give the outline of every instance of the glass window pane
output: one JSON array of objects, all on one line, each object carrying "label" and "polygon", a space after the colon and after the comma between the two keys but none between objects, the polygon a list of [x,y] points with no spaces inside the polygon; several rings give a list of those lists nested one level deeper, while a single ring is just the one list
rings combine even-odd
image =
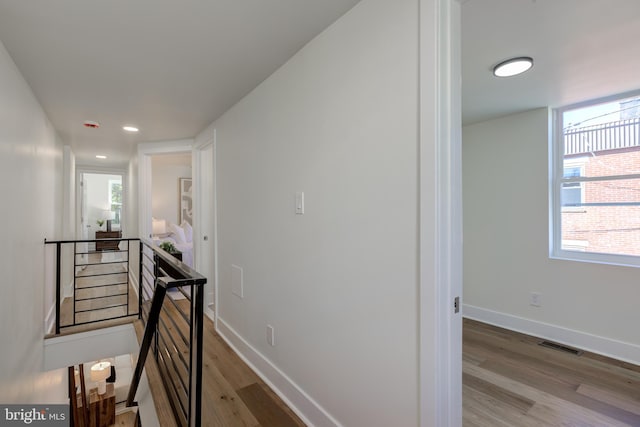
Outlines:
[{"label": "glass window pane", "polygon": [[562,207],[566,207],[579,206],[582,202],[582,193],[580,183],[572,183],[570,184],[564,184],[562,190],[561,196],[562,200]]},{"label": "glass window pane", "polygon": [[634,174],[640,173],[640,97],[632,97],[625,99],[568,111],[563,113],[563,135],[565,163],[575,158],[585,158],[584,176],[595,177]]},{"label": "glass window pane", "polygon": [[[575,250],[580,244],[589,252],[614,254],[635,255],[640,255],[640,179],[630,179],[628,180],[611,180],[582,183],[583,199],[583,205],[578,209],[562,209],[561,216],[562,249],[569,250]],[[563,190],[563,203],[571,197],[564,198]]]},{"label": "glass window pane", "polygon": [[581,167],[573,167],[565,166],[564,169],[564,178],[568,178],[579,177],[581,176]]}]

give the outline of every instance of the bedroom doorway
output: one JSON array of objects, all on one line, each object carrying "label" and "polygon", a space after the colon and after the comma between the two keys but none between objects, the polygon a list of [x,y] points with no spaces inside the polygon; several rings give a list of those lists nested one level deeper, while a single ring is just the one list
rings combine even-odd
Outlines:
[{"label": "bedroom doorway", "polygon": [[153,215],[152,188],[154,184],[152,159],[155,155],[164,154],[190,153],[192,159],[193,231],[193,254],[195,270],[207,277],[207,283],[205,287],[205,314],[216,322],[215,308],[217,299],[216,217],[215,192],[215,130],[210,137],[203,137],[201,141],[186,140],[168,141],[156,143],[143,143],[138,145],[138,188],[139,200],[138,209],[139,231],[140,235],[150,238],[155,234],[153,228]]},{"label": "bedroom doorway", "polygon": [[117,172],[107,172],[85,171],[79,170],[77,180],[78,193],[77,208],[77,234],[82,240],[95,239],[97,232],[110,231],[122,233],[123,216],[125,211],[124,200],[123,173]]},{"label": "bedroom doorway", "polygon": [[193,207],[192,154],[190,150],[181,152],[159,153],[150,156],[151,162],[151,216],[150,220],[152,224],[152,238],[155,244],[170,242],[181,254],[181,261],[190,267],[194,268],[193,229]]}]

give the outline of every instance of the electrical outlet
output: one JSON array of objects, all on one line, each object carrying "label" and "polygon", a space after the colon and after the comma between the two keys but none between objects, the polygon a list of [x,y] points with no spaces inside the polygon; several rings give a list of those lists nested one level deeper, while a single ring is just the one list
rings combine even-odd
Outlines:
[{"label": "electrical outlet", "polygon": [[274,330],[273,326],[269,325],[267,325],[266,332],[266,336],[268,344],[272,346],[275,346],[275,339]]},{"label": "electrical outlet", "polygon": [[542,303],[542,296],[541,294],[536,292],[532,292],[530,295],[530,305],[537,307],[541,307]]}]

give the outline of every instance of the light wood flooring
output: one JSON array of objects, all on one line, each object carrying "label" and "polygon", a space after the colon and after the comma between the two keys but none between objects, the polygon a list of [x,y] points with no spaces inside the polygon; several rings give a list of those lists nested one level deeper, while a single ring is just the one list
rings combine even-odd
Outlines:
[{"label": "light wood flooring", "polygon": [[[211,320],[205,316],[204,331],[202,408],[202,425],[209,427],[232,427],[239,426],[262,427],[299,427],[305,425],[293,412],[235,353],[215,331]],[[145,366],[154,398],[154,403],[163,427],[172,427],[176,425],[169,408],[168,399],[160,378],[158,366],[150,354]],[[136,329],[139,339],[143,335],[142,322],[136,321]],[[177,302],[182,305],[188,304],[187,300]]]},{"label": "light wood flooring", "polygon": [[[578,427],[633,426],[640,427],[640,367],[587,352],[579,356],[540,346],[540,339],[465,319],[463,330],[463,426],[468,427],[511,427],[574,426]],[[302,422],[279,398],[231,349],[215,331],[211,319],[205,318],[203,377],[203,402],[202,425],[217,427],[249,426],[256,427],[284,427],[305,426]],[[154,359],[149,356],[146,367],[162,426],[176,426]],[[130,292],[129,296],[136,307],[135,293]],[[141,323],[136,321],[136,330],[141,334]],[[177,304],[189,304],[185,299]]]},{"label": "light wood flooring", "polygon": [[89,263],[86,265],[77,267],[75,284],[76,288],[75,323],[84,325],[68,327],[74,324],[74,303],[71,297],[64,298],[61,304],[60,313],[61,334],[75,333],[98,328],[112,326],[133,321],[129,319],[123,319],[122,316],[137,316],[138,310],[137,292],[131,285],[127,286],[126,253],[113,252],[91,253],[81,260],[79,255],[77,263]]},{"label": "light wood flooring", "polygon": [[463,332],[463,423],[464,427],[481,426],[493,427],[548,426],[604,427],[609,426],[640,426],[640,367],[586,352],[579,356],[540,346],[539,339],[474,321],[465,318]]}]

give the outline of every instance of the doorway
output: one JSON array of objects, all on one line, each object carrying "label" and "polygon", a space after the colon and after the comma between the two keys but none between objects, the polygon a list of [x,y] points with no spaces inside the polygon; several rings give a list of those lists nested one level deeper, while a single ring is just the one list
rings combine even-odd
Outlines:
[{"label": "doorway", "polygon": [[81,240],[96,239],[96,232],[107,231],[115,231],[122,232],[124,209],[123,201],[124,201],[123,173],[111,172],[78,171],[78,190],[77,234]]},{"label": "doorway", "polygon": [[159,143],[146,143],[138,145],[139,173],[139,199],[138,214],[140,235],[152,239],[154,234],[152,217],[154,211],[152,197],[154,181],[153,174],[153,160],[154,156],[189,152],[192,157],[192,183],[193,233],[192,237],[193,245],[193,260],[195,269],[207,278],[207,283],[205,287],[205,313],[215,322],[216,281],[215,228],[215,149],[214,136],[204,142],[195,144],[193,140],[166,141]]}]

